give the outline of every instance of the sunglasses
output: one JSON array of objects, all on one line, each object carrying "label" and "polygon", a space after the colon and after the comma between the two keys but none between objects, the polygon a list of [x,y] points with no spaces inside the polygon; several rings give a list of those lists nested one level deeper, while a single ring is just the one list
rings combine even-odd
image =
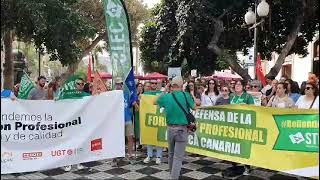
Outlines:
[{"label": "sunglasses", "polygon": [[213,82],[211,82],[208,84],[215,85],[215,83]]},{"label": "sunglasses", "polygon": [[254,85],[252,86],[250,87],[252,88],[257,88],[259,87]]},{"label": "sunglasses", "polygon": [[306,87],[306,90],[312,90],[314,88],[312,87]]},{"label": "sunglasses", "polygon": [[77,85],[82,86],[85,84],[83,83],[76,83]]},{"label": "sunglasses", "polygon": [[229,92],[229,90],[227,89],[223,89],[223,92]]}]

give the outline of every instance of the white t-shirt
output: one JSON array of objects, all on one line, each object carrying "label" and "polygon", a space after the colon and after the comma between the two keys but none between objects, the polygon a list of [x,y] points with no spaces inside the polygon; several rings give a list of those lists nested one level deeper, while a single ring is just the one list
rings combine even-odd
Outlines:
[{"label": "white t-shirt", "polygon": [[[295,105],[300,109],[309,109],[312,103],[313,102],[309,100],[309,101],[306,100],[306,96],[304,95],[302,96],[300,96],[300,97],[297,101]],[[318,95],[311,109],[319,109],[319,97]]]},{"label": "white t-shirt", "polygon": [[217,97],[215,94],[208,96],[210,95],[203,94],[201,98],[201,106],[215,106],[216,102],[217,98],[218,100],[219,94]]}]

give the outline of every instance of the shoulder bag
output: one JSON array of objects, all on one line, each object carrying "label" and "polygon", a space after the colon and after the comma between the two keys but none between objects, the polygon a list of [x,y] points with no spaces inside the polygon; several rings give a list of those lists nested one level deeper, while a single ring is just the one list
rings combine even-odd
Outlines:
[{"label": "shoulder bag", "polygon": [[[172,95],[175,101],[178,105],[180,108],[184,113],[188,122],[188,126],[187,127],[190,131],[195,132],[197,128],[196,129],[195,118],[191,112],[190,114],[190,112],[185,110],[185,108],[183,108],[183,107],[178,101],[175,95],[174,94],[173,92]],[[185,97],[187,106],[187,108],[189,111],[190,107],[190,106],[187,100],[185,93],[183,93]]]}]

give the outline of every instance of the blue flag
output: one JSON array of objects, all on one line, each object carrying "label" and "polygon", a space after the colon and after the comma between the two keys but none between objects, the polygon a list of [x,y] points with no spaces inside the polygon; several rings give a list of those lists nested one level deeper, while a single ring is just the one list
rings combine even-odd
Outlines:
[{"label": "blue flag", "polygon": [[138,97],[136,88],[134,76],[133,69],[131,68],[129,72],[129,73],[126,78],[125,83],[130,93],[130,100],[131,104],[134,102],[138,101]]}]

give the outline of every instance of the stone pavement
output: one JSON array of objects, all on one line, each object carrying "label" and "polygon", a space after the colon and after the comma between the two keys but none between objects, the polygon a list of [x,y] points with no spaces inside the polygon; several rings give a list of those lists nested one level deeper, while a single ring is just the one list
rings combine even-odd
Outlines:
[{"label": "stone pavement", "polygon": [[[4,179],[142,179],[169,179],[169,174],[167,160],[167,153],[164,153],[163,163],[160,165],[156,165],[154,161],[150,162],[149,164],[145,164],[142,162],[145,157],[146,152],[137,152],[137,158],[134,164],[131,164],[127,161],[121,161],[118,167],[113,167],[111,161],[112,160],[107,160],[85,163],[83,165],[88,168],[81,170],[77,170],[74,166],[71,172],[66,172],[60,168],[43,171],[26,173],[21,173],[5,175],[1,175],[1,180]],[[216,180],[226,179],[221,176],[221,171],[231,166],[231,162],[196,155],[192,154],[188,154],[183,162],[182,175],[181,179],[218,179]],[[244,180],[260,180],[264,179],[277,180],[300,180],[308,178],[298,177],[274,171],[253,167],[252,173],[248,176],[240,176],[231,179]]]}]

